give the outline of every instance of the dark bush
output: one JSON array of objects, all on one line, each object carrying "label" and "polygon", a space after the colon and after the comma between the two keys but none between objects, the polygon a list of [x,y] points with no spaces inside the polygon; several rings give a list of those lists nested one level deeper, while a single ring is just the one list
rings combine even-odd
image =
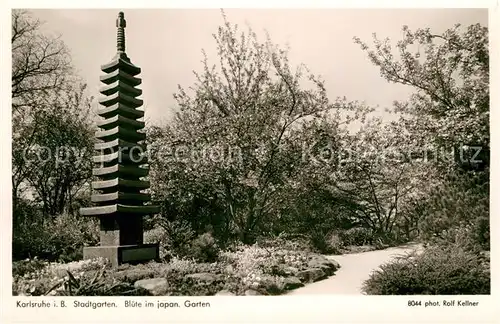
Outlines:
[{"label": "dark bush", "polygon": [[204,233],[195,239],[192,243],[191,251],[192,255],[197,261],[206,262],[214,262],[217,260],[219,253],[219,248],[213,236],[209,233]]},{"label": "dark bush", "polygon": [[479,247],[480,245],[483,250],[490,250],[490,221],[489,217],[483,216],[482,217],[478,217],[475,221],[473,227],[473,240],[478,243]]},{"label": "dark bush", "polygon": [[439,246],[430,246],[421,255],[413,254],[405,255],[390,263],[384,265],[378,270],[371,274],[370,278],[363,283],[363,292],[372,295],[429,295],[490,294],[490,286],[489,259],[473,253],[458,245],[451,245],[447,247]]},{"label": "dark bush", "polygon": [[446,241],[453,243],[457,240],[457,234],[461,234],[459,240],[465,240],[467,245],[474,248],[489,249],[489,183],[488,178],[484,179],[485,175],[480,174],[466,174],[454,174],[449,180],[439,187],[435,189],[427,199],[422,202],[418,211],[421,215],[421,219],[419,227],[421,236],[423,240],[433,243],[437,240]]},{"label": "dark bush", "polygon": [[97,222],[93,219],[85,218],[70,214],[62,214],[50,219],[37,221],[37,222],[21,224],[14,229],[13,236],[13,260],[37,257],[44,260],[67,262],[82,259],[84,246],[95,245],[98,243],[98,227]]},{"label": "dark bush", "polygon": [[344,245],[348,246],[350,245],[357,246],[368,245],[373,244],[374,239],[374,235],[373,231],[367,228],[359,227],[354,227],[344,231],[340,232],[340,238]]},{"label": "dark bush", "polygon": [[187,256],[191,254],[191,245],[192,241],[196,238],[196,232],[192,228],[188,222],[184,221],[171,221],[163,219],[159,224],[164,229],[165,233],[165,249],[167,249],[169,253],[175,256],[182,257]]},{"label": "dark bush", "polygon": [[339,233],[333,232],[328,234],[324,234],[320,232],[313,232],[310,237],[312,246],[314,247],[314,252],[325,254],[341,254],[342,250],[345,245]]},{"label": "dark bush", "polygon": [[321,253],[325,253],[326,254],[331,253],[327,238],[327,235],[321,232],[317,231],[311,233],[310,238],[311,239],[311,243],[315,250]]}]

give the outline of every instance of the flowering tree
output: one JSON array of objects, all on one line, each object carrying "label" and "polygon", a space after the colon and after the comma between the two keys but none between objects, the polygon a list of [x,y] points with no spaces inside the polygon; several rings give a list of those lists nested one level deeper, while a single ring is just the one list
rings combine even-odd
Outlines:
[{"label": "flowering tree", "polygon": [[477,237],[482,237],[480,244],[485,245],[483,237],[488,237],[489,227],[485,226],[489,211],[488,201],[489,193],[489,71],[488,28],[475,24],[462,29],[459,24],[439,35],[434,34],[428,29],[419,29],[413,32],[406,27],[403,28],[404,38],[395,45],[399,55],[395,55],[388,40],[374,39],[374,49],[370,47],[358,38],[354,40],[367,52],[370,59],[380,70],[382,77],[389,81],[413,87],[416,91],[407,102],[395,102],[395,111],[401,113],[400,124],[419,146],[421,152],[428,153],[425,145],[436,152],[442,152],[440,148],[454,149],[454,158],[451,163],[446,159],[438,159],[432,164],[428,165],[429,170],[434,169],[433,177],[427,177],[437,183],[433,186],[428,187],[428,180],[423,180],[419,185],[425,188],[424,195],[412,201],[406,206],[406,214],[424,220],[422,228],[427,234],[435,235],[443,230],[466,226],[478,229]]},{"label": "flowering tree", "polygon": [[[341,99],[332,103],[328,100],[323,82],[318,77],[308,74],[305,66],[301,65],[294,69],[288,61],[287,51],[277,47],[268,39],[263,43],[259,42],[255,33],[251,30],[241,33],[225,19],[225,23],[214,36],[217,45],[219,65],[211,66],[206,55],[204,61],[204,71],[195,74],[198,82],[188,90],[181,87],[175,96],[180,110],[171,125],[163,128],[152,129],[149,137],[153,154],[152,176],[153,190],[158,199],[166,202],[165,213],[171,216],[183,213],[180,208],[190,206],[184,213],[193,216],[193,224],[203,224],[202,218],[212,225],[216,224],[219,231],[237,233],[242,241],[249,242],[264,220],[276,214],[277,206],[282,203],[284,190],[290,187],[290,178],[301,170],[301,147],[296,145],[296,133],[313,125],[315,120],[327,115],[332,120],[331,127],[339,129],[342,110],[353,110],[353,104]],[[164,148],[170,149],[167,155]],[[310,87],[304,86],[309,81]]]},{"label": "flowering tree", "polygon": [[370,47],[358,38],[354,39],[368,55],[371,61],[380,69],[381,75],[388,81],[413,87],[417,92],[406,102],[395,102],[395,111],[402,114],[401,121],[413,134],[420,134],[423,139],[438,146],[452,147],[462,152],[464,146],[475,147],[482,151],[483,163],[488,164],[489,146],[489,71],[488,28],[475,24],[464,29],[459,24],[439,35],[434,34],[428,29],[418,29],[413,32],[407,27],[403,28],[404,38],[395,45],[399,56],[395,55],[388,39],[380,40],[374,37],[374,49]]}]

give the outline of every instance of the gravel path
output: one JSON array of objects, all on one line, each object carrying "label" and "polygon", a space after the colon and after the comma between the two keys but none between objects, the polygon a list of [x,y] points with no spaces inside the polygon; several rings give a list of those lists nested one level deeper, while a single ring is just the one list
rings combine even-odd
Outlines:
[{"label": "gravel path", "polygon": [[334,294],[362,294],[361,287],[364,281],[368,279],[372,271],[378,269],[380,265],[390,261],[396,256],[415,250],[422,250],[421,245],[415,244],[411,244],[403,246],[374,251],[352,254],[325,256],[336,260],[342,267],[332,276],[324,280],[309,284],[301,288],[292,291],[287,295]]}]

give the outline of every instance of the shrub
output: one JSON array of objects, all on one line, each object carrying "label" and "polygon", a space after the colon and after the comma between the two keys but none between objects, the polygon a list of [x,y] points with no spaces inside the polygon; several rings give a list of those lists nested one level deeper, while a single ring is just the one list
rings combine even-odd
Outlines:
[{"label": "shrub", "polygon": [[166,233],[163,227],[157,227],[150,230],[145,231],[144,234],[144,243],[148,244],[159,243],[165,242],[166,238]]},{"label": "shrub", "polygon": [[45,261],[39,260],[35,257],[34,259],[27,259],[19,261],[14,261],[12,265],[12,276],[15,277],[21,277],[27,274],[42,270],[43,268],[47,266],[47,262]]},{"label": "shrub", "polygon": [[489,217],[483,216],[482,217],[478,217],[473,225],[472,236],[474,241],[484,250],[490,250],[490,221]]},{"label": "shrub", "polygon": [[316,251],[327,254],[331,252],[328,245],[327,238],[326,234],[323,233],[318,231],[313,231],[315,232],[312,232],[310,237],[312,246],[313,246]]},{"label": "shrub", "polygon": [[160,226],[146,232],[144,237],[145,243],[160,243],[160,259],[167,261],[174,257],[181,258],[193,258],[201,262],[213,262],[217,260],[218,254],[220,249],[214,238],[210,232],[197,236],[195,231],[191,227],[188,222],[182,221],[175,221],[161,220]]},{"label": "shrub", "polygon": [[22,224],[14,229],[13,238],[13,260],[19,260],[36,256],[41,259],[45,259],[51,261],[56,261],[67,262],[81,259],[83,256],[83,246],[97,245],[99,238],[97,222],[93,219],[80,217],[75,215],[65,213],[57,216],[52,219]]},{"label": "shrub", "polygon": [[441,246],[429,246],[420,256],[414,253],[403,256],[390,263],[384,265],[378,270],[371,274],[370,278],[363,284],[363,292],[372,295],[411,295],[415,294],[426,295],[484,294],[490,294],[490,284],[489,261],[480,256],[469,251],[458,245],[452,245],[447,247]]},{"label": "shrub", "polygon": [[196,238],[196,234],[187,221],[174,221],[162,220],[159,225],[164,229],[165,233],[165,249],[167,249],[169,254],[180,257],[184,257],[191,254],[191,245],[192,241]]},{"label": "shrub", "polygon": [[204,233],[195,239],[192,243],[192,256],[197,260],[203,262],[213,262],[217,260],[219,253],[219,248],[213,236],[209,233]]},{"label": "shrub", "polygon": [[256,245],[250,246],[245,246],[234,252],[225,251],[221,253],[220,258],[221,262],[227,264],[224,271],[228,274],[237,278],[241,284],[239,290],[254,289],[265,284],[261,281],[268,276],[279,277],[284,277],[292,275],[294,271],[299,271],[307,268],[309,260],[310,253],[294,250],[283,249],[276,247],[264,247]]},{"label": "shrub", "polygon": [[22,263],[25,266],[32,264],[32,271],[26,272],[21,276],[15,275],[13,282],[13,295],[42,296],[46,295],[55,296],[127,296],[150,295],[146,290],[134,288],[133,283],[117,280],[110,269],[110,263],[105,259],[99,258],[97,259],[85,260],[77,262],[63,263],[50,263],[46,261],[26,260]]},{"label": "shrub", "polygon": [[466,249],[470,251],[477,250],[478,246],[473,237],[472,226],[468,224],[458,224],[450,228],[444,230],[440,233],[428,239],[427,242],[434,245],[439,246],[447,246],[451,244],[457,244]]},{"label": "shrub", "polygon": [[427,242],[435,245],[444,246],[451,244],[456,244],[474,253],[478,253],[482,251],[489,250],[490,246],[489,245],[490,240],[489,237],[489,218],[483,217],[478,217],[472,222],[463,222],[444,230],[440,233],[436,233],[431,237],[427,238]]},{"label": "shrub", "polygon": [[419,227],[422,239],[432,243],[438,240],[447,241],[453,244],[457,239],[458,234],[461,240],[465,240],[469,247],[474,246],[474,248],[489,249],[489,182],[485,174],[479,173],[454,174],[450,179],[434,190],[426,200],[422,202],[419,211],[422,215]]},{"label": "shrub", "polygon": [[317,249],[312,245],[311,239],[308,235],[290,234],[282,233],[278,237],[268,238],[259,238],[257,242],[257,246],[267,248],[277,248],[287,250],[308,252],[312,252]]},{"label": "shrub", "polygon": [[341,254],[345,245],[340,234],[336,231],[329,234],[324,234],[320,232],[313,232],[310,237],[311,243],[313,247],[313,251],[318,253],[327,254]]},{"label": "shrub", "polygon": [[[222,264],[214,262],[215,263],[198,263],[194,260],[186,259],[181,259],[173,257],[168,264],[164,264],[163,270],[161,275],[167,279],[169,285],[168,290],[168,295],[183,296],[189,295],[192,296],[208,296],[213,295],[224,288],[224,278],[219,275],[222,273]],[[201,273],[213,275],[214,279],[213,281],[194,280],[187,275]]]},{"label": "shrub", "polygon": [[374,235],[373,231],[367,228],[359,227],[354,227],[340,233],[340,238],[345,246],[349,246],[349,245],[353,246],[357,246],[368,245],[373,244]]},{"label": "shrub", "polygon": [[85,272],[78,277],[76,277],[69,271],[67,271],[67,275],[62,283],[56,284],[46,293],[49,294],[53,291],[56,291],[56,296],[135,296],[150,295],[147,290],[136,288],[130,283],[114,280],[112,276],[105,276],[105,270],[101,269],[101,270]]},{"label": "shrub", "polygon": [[336,254],[340,254],[344,245],[344,244],[339,234],[335,233],[333,233],[329,235],[327,243],[331,252],[332,253]]},{"label": "shrub", "polygon": [[[73,296],[150,295],[147,291],[133,288],[135,281],[147,278],[166,278],[169,286],[161,293],[167,295],[211,296],[222,290],[228,290],[237,295],[243,295],[247,289],[256,290],[265,295],[281,294],[285,288],[290,290],[290,282],[287,282],[287,277],[296,276],[302,271],[310,267],[309,263],[319,257],[312,253],[278,247],[253,245],[253,246],[233,245],[231,250],[219,252],[218,262],[200,262],[194,259],[173,257],[166,263],[153,262],[135,265],[126,264],[110,270],[108,261],[104,259],[83,260],[78,262],[62,263],[33,260],[24,260],[13,264],[14,279],[13,284],[13,295],[43,296],[41,295]],[[212,246],[215,240],[206,234],[198,238],[202,246]],[[207,255],[206,251],[201,254]]]},{"label": "shrub", "polygon": [[166,278],[169,284],[169,295],[178,296],[211,296],[224,289],[225,282],[222,277],[218,276],[214,276],[215,280],[211,281],[198,280],[174,271],[167,272]]},{"label": "shrub", "polygon": [[13,200],[13,213],[12,213],[14,233],[20,228],[27,225],[27,224],[36,223],[43,219],[43,215],[40,207],[35,203],[29,200],[18,197],[15,202]]},{"label": "shrub", "polygon": [[[34,260],[25,260],[21,262],[13,262],[13,293],[16,295],[26,295],[37,296],[49,294],[55,295],[63,290],[62,286],[68,278],[68,272],[72,273],[77,280],[86,273],[105,269],[109,268],[109,262],[105,259],[97,258],[99,259],[93,259],[67,263],[64,264],[53,262]],[[21,269],[25,271],[18,271]]]},{"label": "shrub", "polygon": [[148,230],[144,233],[144,243],[149,244],[159,244],[159,255],[161,260],[168,260],[171,253],[169,250],[167,233],[163,227],[155,227],[155,228]]}]

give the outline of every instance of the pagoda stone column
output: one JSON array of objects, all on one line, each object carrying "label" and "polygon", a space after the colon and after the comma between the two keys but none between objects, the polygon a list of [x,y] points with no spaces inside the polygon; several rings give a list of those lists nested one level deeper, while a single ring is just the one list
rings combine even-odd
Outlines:
[{"label": "pagoda stone column", "polygon": [[84,247],[84,259],[102,257],[109,259],[114,267],[123,263],[136,263],[156,259],[159,255],[159,246],[155,244],[143,244],[143,216],[159,212],[158,206],[148,205],[151,195],[143,192],[149,188],[149,181],[143,180],[148,174],[145,140],[145,134],[140,131],[146,126],[143,120],[144,111],[139,109],[144,102],[138,98],[143,92],[137,88],[141,83],[141,79],[137,77],[142,70],[131,63],[125,52],[125,23],[124,14],[120,12],[116,23],[117,29],[117,53],[110,63],[101,66],[101,70],[106,74],[99,78],[103,85],[100,90],[102,96],[99,100],[101,107],[97,113],[104,119],[97,124],[100,130],[95,133],[99,142],[94,146],[98,154],[92,158],[95,165],[93,175],[99,180],[92,182],[92,197],[93,207],[80,209],[80,215],[98,217],[100,222],[100,246]]}]

